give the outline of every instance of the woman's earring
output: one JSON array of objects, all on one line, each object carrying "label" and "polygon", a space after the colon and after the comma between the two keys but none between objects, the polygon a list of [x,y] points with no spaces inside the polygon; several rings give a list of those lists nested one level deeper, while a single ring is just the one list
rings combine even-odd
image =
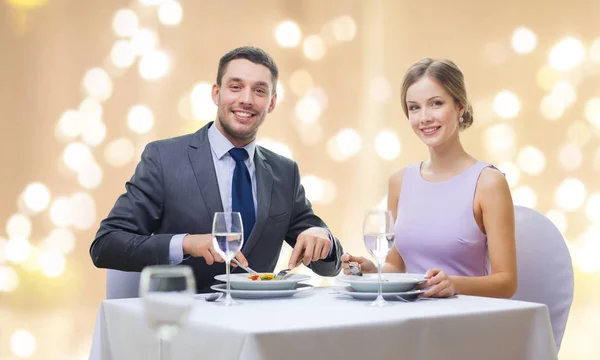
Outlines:
[{"label": "woman's earring", "polygon": [[459,118],[459,122],[462,123],[464,122],[464,118],[462,116]]}]

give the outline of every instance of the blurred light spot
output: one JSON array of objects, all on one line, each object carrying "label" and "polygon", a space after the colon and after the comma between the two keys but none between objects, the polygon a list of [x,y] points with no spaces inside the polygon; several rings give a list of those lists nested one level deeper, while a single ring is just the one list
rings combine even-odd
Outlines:
[{"label": "blurred light spot", "polygon": [[553,87],[552,92],[556,99],[562,101],[562,102],[566,108],[571,105],[575,102],[576,98],[576,93],[574,87],[569,82],[563,81],[558,81]]},{"label": "blurred light spot", "polygon": [[54,228],[45,240],[42,243],[41,249],[45,251],[50,251],[57,252],[61,254],[66,255],[72,252],[75,246],[76,241],[75,236],[72,231],[66,228]]},{"label": "blurred light spot", "polygon": [[100,101],[105,101],[112,95],[113,87],[112,81],[106,71],[102,69],[98,68],[92,68],[85,73],[83,80],[83,85],[84,89],[89,96],[94,98]]},{"label": "blurred light spot", "polygon": [[50,208],[50,218],[53,224],[58,227],[68,227],[71,223],[72,215],[72,211],[69,199],[65,197],[61,196],[55,198]]},{"label": "blurred light spot", "polygon": [[565,109],[565,105],[562,99],[558,99],[554,93],[544,96],[541,102],[540,106],[540,110],[545,119],[552,120],[556,120],[560,118],[564,113]]},{"label": "blurred light spot", "polygon": [[590,47],[589,51],[589,55],[592,61],[599,63],[600,63],[600,38],[594,41]]},{"label": "blurred light spot", "polygon": [[[591,195],[587,200],[585,211],[588,218],[592,223],[600,224],[600,193],[596,193]],[[600,241],[600,238],[597,240]]]},{"label": "blurred light spot", "polygon": [[581,63],[585,56],[585,49],[580,40],[572,37],[567,37],[556,44],[552,49],[549,56],[549,63],[552,68],[558,71],[567,71],[571,70]]},{"label": "blurred light spot", "polygon": [[299,26],[294,22],[289,20],[281,23],[276,27],[275,32],[275,37],[277,42],[281,47],[288,48],[296,47],[299,43],[302,35]]},{"label": "blurred light spot", "polygon": [[285,96],[285,89],[282,83],[280,82],[279,81],[276,87],[277,101],[278,104],[284,100]]},{"label": "blurred light spot", "polygon": [[401,151],[401,144],[396,134],[389,130],[382,130],[377,136],[375,140],[375,148],[378,155],[382,158],[386,160],[391,160],[396,159],[399,155]]},{"label": "blurred light spot", "polygon": [[332,138],[328,142],[327,150],[331,158],[336,161],[344,161],[356,154],[361,150],[361,138],[357,131],[353,129],[346,128],[341,130]]},{"label": "blurred light spot", "polygon": [[588,100],[585,104],[585,110],[584,108],[585,117],[588,121],[598,129],[600,129],[600,97],[595,97]]},{"label": "blurred light spot", "polygon": [[546,217],[553,223],[562,234],[565,234],[568,227],[568,221],[566,215],[563,211],[555,209],[551,209],[546,213]]},{"label": "blurred light spot", "polygon": [[392,89],[388,79],[382,76],[380,77],[376,77],[372,79],[369,83],[368,88],[368,92],[371,99],[377,102],[383,103],[388,100],[391,96]]},{"label": "blurred light spot", "polygon": [[554,196],[554,203],[561,209],[568,212],[574,211],[581,207],[586,198],[586,189],[584,184],[579,179],[573,178],[566,178],[558,187]]},{"label": "blurred light spot", "polygon": [[580,121],[574,121],[569,127],[567,133],[567,139],[572,142],[580,146],[584,146],[589,142],[591,138],[590,129],[587,123]]},{"label": "blurred light spot", "polygon": [[38,213],[42,211],[46,210],[50,202],[50,193],[47,187],[43,184],[39,182],[36,182],[28,184],[24,191],[23,196],[24,202],[28,210],[34,213]]},{"label": "blurred light spot", "polygon": [[137,15],[133,10],[129,9],[122,9],[117,11],[113,19],[113,30],[117,36],[123,37],[127,37],[131,36],[135,33],[138,28],[139,21]]},{"label": "blurred light spot", "polygon": [[114,140],[107,145],[104,152],[105,158],[108,164],[114,167],[120,167],[125,165],[132,161],[134,155],[135,149],[133,144],[130,139],[124,138],[120,138]]},{"label": "blurred light spot", "polygon": [[580,250],[585,253],[586,253],[588,257],[595,259],[597,261],[579,261],[583,264],[578,264],[582,271],[587,272],[595,272],[600,270],[600,261],[598,261],[598,257],[600,257],[600,225],[591,225],[577,240],[578,245],[580,245]]},{"label": "blurred light spot", "polygon": [[183,14],[183,10],[179,2],[171,0],[168,0],[161,3],[158,12],[158,16],[161,23],[166,26],[174,26],[180,24],[182,19]]},{"label": "blurred light spot", "polygon": [[574,143],[566,143],[560,147],[558,159],[561,166],[564,170],[571,171],[577,169],[582,164],[583,160],[583,154],[580,146]]},{"label": "blurred light spot", "polygon": [[58,121],[55,135],[59,139],[73,139],[81,134],[83,123],[80,114],[76,111],[71,109],[64,112],[61,116]]},{"label": "blurred light spot", "polygon": [[19,283],[19,279],[17,274],[12,267],[6,266],[4,265],[0,265],[0,293],[5,292],[10,292],[14,291],[17,287]]},{"label": "blurred light spot", "polygon": [[514,205],[518,205],[527,207],[531,208],[535,208],[537,202],[537,198],[536,194],[534,190],[528,186],[521,185],[516,187],[512,192],[513,197],[514,201]]},{"label": "blurred light spot", "polygon": [[311,202],[319,203],[324,196],[325,188],[323,181],[319,178],[315,176],[311,175],[306,175],[302,177],[301,182],[305,190],[306,196]]},{"label": "blurred light spot", "polygon": [[103,122],[99,121],[86,121],[81,135],[81,140],[85,143],[93,147],[98,145],[102,143],[105,139],[107,130],[106,126]]},{"label": "blurred light spot", "polygon": [[284,156],[288,158],[293,159],[292,152],[288,145],[282,142],[277,141],[270,138],[265,137],[258,140],[257,144],[270,150],[280,155]]},{"label": "blurred light spot", "polygon": [[19,357],[24,358],[28,358],[32,356],[36,351],[37,343],[36,339],[29,331],[23,330],[17,330],[13,332],[10,341],[10,347],[13,354]]},{"label": "blurred light spot", "polygon": [[289,85],[290,89],[296,96],[300,97],[305,95],[309,89],[313,87],[313,79],[309,72],[303,69],[300,69],[293,72],[290,77],[289,81]]},{"label": "blurred light spot", "polygon": [[356,24],[354,20],[351,16],[345,15],[337,18],[333,20],[331,24],[333,32],[335,39],[342,42],[346,42],[351,41],[355,38],[357,30]]},{"label": "blurred light spot", "polygon": [[16,237],[9,240],[6,245],[6,255],[8,260],[15,263],[22,263],[27,260],[30,255],[32,248],[29,242],[26,238],[20,237]]},{"label": "blurred light spot", "polygon": [[103,176],[103,172],[101,167],[95,162],[88,162],[83,168],[78,171],[78,181],[81,186],[86,189],[95,189],[101,184]]},{"label": "blurred light spot", "polygon": [[125,40],[118,40],[113,46],[111,50],[110,57],[112,64],[116,67],[120,69],[125,69],[130,67],[134,63],[135,59],[135,54],[134,49],[132,45],[129,41]]},{"label": "blurred light spot", "polygon": [[551,91],[553,88],[555,83],[558,81],[559,77],[558,72],[545,64],[537,73],[536,79],[538,84],[540,88],[546,91]]},{"label": "blurred light spot", "polygon": [[8,259],[6,251],[6,249],[8,241],[4,238],[0,236],[0,265],[5,263]]},{"label": "blurred light spot", "polygon": [[73,195],[69,200],[69,206],[72,210],[71,226],[81,230],[87,230],[93,225],[96,219],[96,205],[94,199],[87,193],[80,192]]},{"label": "blurred light spot", "polygon": [[155,50],[147,53],[143,55],[139,63],[139,73],[141,77],[147,80],[156,80],[166,75],[169,69],[170,65],[170,61],[168,55],[163,51],[159,50]]},{"label": "blurred light spot", "polygon": [[536,176],[541,174],[545,168],[546,164],[546,160],[544,154],[540,150],[533,146],[525,146],[519,153],[517,157],[517,162],[522,171],[532,176]]},{"label": "blurred light spot", "polygon": [[518,182],[520,178],[520,170],[514,163],[510,162],[503,162],[498,165],[498,169],[502,171],[505,175],[509,187],[514,187]]},{"label": "blurred light spot", "polygon": [[20,237],[28,238],[31,234],[32,225],[30,219],[26,216],[22,214],[17,213],[12,215],[8,218],[6,228],[6,232],[9,238],[13,238]]},{"label": "blurred light spot", "polygon": [[65,260],[62,254],[55,252],[45,252],[40,254],[39,261],[42,272],[48,277],[56,277],[62,274],[64,270],[65,266]]},{"label": "blurred light spot", "polygon": [[320,116],[321,112],[321,108],[317,100],[310,96],[305,96],[296,103],[295,110],[295,114],[297,119],[302,122],[307,124],[311,124],[317,122]]},{"label": "blurred light spot", "polygon": [[320,107],[322,111],[327,108],[328,104],[328,98],[327,93],[323,88],[317,87],[313,87],[308,90],[306,94],[307,94],[307,96],[311,97],[316,100]]},{"label": "blurred light spot", "polygon": [[303,143],[309,146],[314,146],[318,144],[321,140],[323,136],[323,130],[322,126],[318,123],[306,123],[295,121],[292,123],[300,138]]},{"label": "blurred light spot", "polygon": [[511,154],[515,148],[515,132],[513,127],[507,124],[501,123],[488,127],[483,136],[483,144],[489,153],[494,154]]},{"label": "blurred light spot", "polygon": [[93,156],[91,151],[89,147],[82,143],[77,142],[73,142],[66,146],[63,152],[63,160],[67,167],[72,170],[76,172],[83,168],[85,165],[93,160]]},{"label": "blurred light spot", "polygon": [[535,49],[537,41],[537,37],[533,31],[526,27],[518,27],[513,33],[511,44],[514,51],[518,54],[526,54],[531,53]]},{"label": "blurred light spot", "polygon": [[143,55],[148,53],[152,51],[157,47],[159,42],[158,37],[155,32],[149,29],[144,28],[136,31],[134,35],[131,38],[131,44],[133,51],[136,55]]},{"label": "blurred light spot", "polygon": [[594,156],[594,163],[593,165],[596,170],[596,171],[600,172],[600,148],[598,148],[595,153]]},{"label": "blurred light spot", "polygon": [[494,110],[498,116],[508,119],[513,118],[517,116],[520,110],[520,102],[517,96],[513,92],[505,90],[506,91],[499,92],[494,99],[493,104]]},{"label": "blurred light spot", "polygon": [[326,45],[320,37],[316,35],[312,35],[306,37],[303,42],[303,52],[306,57],[310,60],[316,61],[321,59],[325,56],[326,50]]},{"label": "blurred light spot", "polygon": [[139,1],[141,5],[150,7],[162,5],[161,4],[169,0],[139,0]]},{"label": "blurred light spot", "polygon": [[78,111],[82,119],[82,133],[84,129],[86,124],[86,123],[97,122],[101,122],[103,115],[103,108],[100,102],[93,98],[86,98],[79,104]]},{"label": "blurred light spot", "polygon": [[140,134],[146,133],[152,129],[154,121],[154,116],[151,110],[145,105],[138,105],[133,106],[130,110],[128,114],[127,121],[128,127],[134,132]]},{"label": "blurred light spot", "polygon": [[200,82],[195,85],[192,90],[191,93],[192,112],[195,119],[201,121],[206,122],[215,119],[217,114],[218,107],[214,103],[212,99],[212,86],[208,83],[204,82]]}]

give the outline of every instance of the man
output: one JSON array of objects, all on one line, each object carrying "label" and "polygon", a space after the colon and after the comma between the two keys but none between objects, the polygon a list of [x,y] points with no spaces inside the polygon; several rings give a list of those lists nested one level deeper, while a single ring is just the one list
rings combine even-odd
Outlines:
[{"label": "man", "polygon": [[255,144],[258,129],[276,105],[278,69],[271,57],[260,48],[242,47],[230,51],[220,59],[216,83],[212,89],[212,98],[218,109],[216,120],[199,129],[196,133],[148,143],[134,174],[106,219],[102,221],[89,251],[96,267],[129,271],[141,271],[145,266],[160,264],[185,264],[193,267],[198,292],[206,292],[214,282],[214,276],[225,272],[223,260],[213,247],[211,235],[214,212],[237,211],[241,213],[244,229],[244,244],[242,250],[236,257],[241,263],[261,272],[273,272],[284,239],[294,248],[290,260],[290,269],[301,261],[321,276],[335,276],[340,272],[342,248],[338,240],[333,237],[322,220],[314,214],[300,182],[299,170],[296,163]]}]

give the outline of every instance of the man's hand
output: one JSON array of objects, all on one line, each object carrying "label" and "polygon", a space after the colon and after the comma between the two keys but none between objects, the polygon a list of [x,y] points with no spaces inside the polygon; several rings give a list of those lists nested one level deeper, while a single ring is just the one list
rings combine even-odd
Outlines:
[{"label": "man's hand", "polygon": [[[185,255],[189,255],[195,257],[203,257],[208,265],[211,265],[215,262],[224,262],[223,258],[219,254],[214,248],[211,234],[199,234],[195,235],[186,235],[183,240],[183,251]],[[248,266],[248,261],[240,250],[235,257],[243,266]],[[232,264],[235,268],[236,264],[232,263]]]},{"label": "man's hand", "polygon": [[315,261],[323,259],[327,257],[332,246],[332,242],[329,236],[329,232],[325,229],[320,227],[312,227],[299,234],[292,252],[289,263],[288,268],[293,269],[300,261],[307,266],[311,261]]}]

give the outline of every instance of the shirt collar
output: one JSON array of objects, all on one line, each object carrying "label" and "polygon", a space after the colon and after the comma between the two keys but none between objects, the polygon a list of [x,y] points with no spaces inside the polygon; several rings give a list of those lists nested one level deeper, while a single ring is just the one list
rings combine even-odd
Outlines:
[{"label": "shirt collar", "polygon": [[[229,150],[235,147],[217,128],[216,123],[213,123],[208,130],[208,137],[211,148],[219,160],[229,152]],[[250,162],[253,162],[256,145],[256,139],[243,147],[248,153]]]}]

